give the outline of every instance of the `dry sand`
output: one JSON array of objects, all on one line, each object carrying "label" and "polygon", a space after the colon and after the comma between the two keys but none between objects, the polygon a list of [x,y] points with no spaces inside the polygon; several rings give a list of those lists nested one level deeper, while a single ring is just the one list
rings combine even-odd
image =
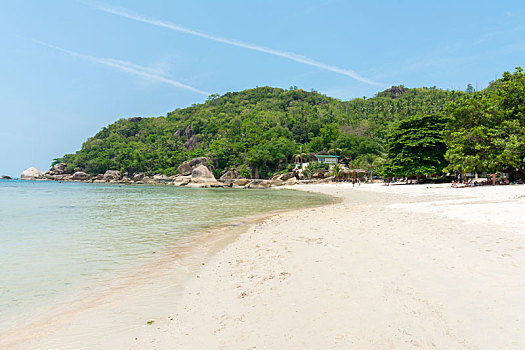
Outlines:
[{"label": "dry sand", "polygon": [[453,189],[443,186],[395,186],[365,185],[354,188],[350,185],[307,185],[293,188],[320,192],[342,198],[340,202],[322,207],[277,214],[249,226],[235,240],[218,251],[207,251],[205,265],[193,255],[200,263],[189,265],[183,288],[174,288],[174,281],[180,280],[169,264],[131,290],[120,291],[91,308],[77,311],[54,328],[44,329],[26,343],[17,333],[0,340],[0,349],[10,338],[10,348],[45,349],[93,348],[98,349],[374,349],[525,349],[525,186],[488,187]]}]

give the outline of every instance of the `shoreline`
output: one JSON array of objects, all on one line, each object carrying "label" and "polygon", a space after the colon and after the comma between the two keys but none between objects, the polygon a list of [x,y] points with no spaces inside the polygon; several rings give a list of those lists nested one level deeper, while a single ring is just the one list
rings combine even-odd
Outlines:
[{"label": "shoreline", "polygon": [[[313,208],[295,209],[280,213],[269,213],[258,221],[239,228],[239,234],[207,257],[206,263],[189,272],[177,296],[166,294],[172,281],[156,279],[152,286],[162,289],[157,297],[163,298],[165,309],[155,316],[145,307],[138,316],[150,320],[124,332],[116,332],[95,341],[86,333],[75,334],[75,326],[29,344],[33,348],[57,348],[66,344],[91,348],[135,349],[158,348],[243,348],[267,346],[271,348],[482,348],[522,348],[525,344],[523,333],[525,308],[520,302],[525,296],[525,259],[523,252],[525,243],[525,220],[514,215],[511,222],[495,208],[489,221],[476,222],[474,213],[491,214],[490,207],[502,205],[520,211],[525,209],[524,186],[449,190],[444,186],[425,185],[352,187],[346,184],[293,186],[292,190],[306,190],[339,197],[341,201]],[[150,303],[151,295],[120,301],[120,311]],[[76,324],[77,330],[104,319],[105,313],[95,311]],[[519,193],[513,200],[512,189]],[[111,322],[100,326],[112,328]]]},{"label": "shoreline", "polygon": [[[523,246],[525,237],[500,221],[489,225],[449,218],[436,212],[418,213],[410,210],[424,203],[439,200],[443,194],[449,199],[463,197],[465,193],[447,191],[445,186],[406,186],[417,193],[400,194],[385,187],[353,188],[347,185],[322,185],[314,187],[305,186],[303,190],[313,190],[345,197],[344,202],[274,217],[244,233],[240,238],[213,257],[200,273],[200,278],[192,278],[187,282],[181,305],[174,305],[171,319],[137,334],[137,339],[127,346],[134,349],[153,347],[162,348],[304,348],[396,348],[400,349],[421,348],[522,348],[525,343],[522,299],[525,295]],[[468,193],[477,201],[487,195],[487,190]],[[411,204],[408,210],[389,207],[400,202]],[[455,210],[470,210],[470,203],[464,203]],[[510,189],[523,193],[525,186],[516,186]],[[293,231],[298,223],[305,226],[303,230]],[[512,202],[523,209],[525,201]],[[515,222],[525,228],[523,218]],[[499,197],[506,200],[508,192]]]},{"label": "shoreline", "polygon": [[[40,343],[65,327],[71,327],[71,321],[88,313],[90,309],[101,309],[100,315],[108,316],[102,307],[107,305],[123,304],[120,298],[128,299],[126,306],[132,305],[132,301],[138,297],[144,300],[159,297],[156,293],[147,290],[149,285],[161,283],[161,297],[165,298],[169,294],[180,294],[186,280],[203,266],[218,251],[224,248],[250,227],[275,215],[299,210],[304,208],[292,208],[288,209],[279,209],[233,218],[221,224],[216,224],[181,237],[158,253],[154,260],[126,270],[115,273],[111,281],[97,283],[80,287],[75,294],[53,305],[41,306],[31,312],[25,312],[17,318],[6,320],[15,324],[0,330],[0,348],[27,348],[27,346],[46,349],[51,346]],[[114,318],[115,323],[102,322],[117,332],[125,333],[144,325],[151,319],[142,314],[163,312],[165,304],[145,307],[139,307],[135,310],[127,310],[128,316],[133,314],[134,320],[122,322]],[[70,345],[76,342],[76,334],[63,340]],[[96,332],[76,332],[96,336]],[[22,317],[30,316],[31,320],[24,322]],[[124,310],[116,305],[116,309],[119,313]],[[64,345],[60,343],[54,343],[53,347]],[[312,208],[326,204],[317,205],[305,207]],[[99,324],[97,332],[103,331]],[[144,186],[155,186],[155,184],[144,184]],[[84,340],[90,340],[83,334]],[[325,195],[335,201],[334,197]],[[122,185],[114,183],[107,185]]]}]

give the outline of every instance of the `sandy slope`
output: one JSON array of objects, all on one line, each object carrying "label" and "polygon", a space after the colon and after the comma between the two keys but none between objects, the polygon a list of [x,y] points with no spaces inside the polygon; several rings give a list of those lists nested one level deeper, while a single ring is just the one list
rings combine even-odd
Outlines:
[{"label": "sandy slope", "polygon": [[525,198],[516,198],[525,194],[524,186],[448,190],[423,186],[384,187],[374,186],[355,188],[334,185],[304,188],[344,197],[344,203],[276,216],[252,228],[211,260],[201,272],[187,283],[184,295],[171,314],[172,320],[162,320],[137,340],[134,348],[242,349],[255,348],[281,349],[285,348],[398,349],[422,348],[427,349],[525,349],[525,220]]},{"label": "sandy slope", "polygon": [[[65,339],[76,338],[75,344],[104,349],[248,349],[253,348],[284,349],[412,349],[525,349],[525,186],[450,189],[443,186],[387,186],[309,185],[295,188],[318,191],[343,198],[343,202],[323,207],[279,214],[253,225],[236,240],[209,258],[201,270],[193,270],[180,293],[161,293],[170,282],[166,275],[149,283],[160,291],[155,297],[140,293],[112,304],[114,312],[120,308],[123,312],[138,305],[163,305],[163,312],[150,313],[143,309],[143,324],[111,336],[111,326],[99,337],[76,335],[66,326],[54,335],[31,341],[31,348],[48,348],[50,344],[65,345]],[[106,317],[103,308],[75,323],[87,327]]]}]

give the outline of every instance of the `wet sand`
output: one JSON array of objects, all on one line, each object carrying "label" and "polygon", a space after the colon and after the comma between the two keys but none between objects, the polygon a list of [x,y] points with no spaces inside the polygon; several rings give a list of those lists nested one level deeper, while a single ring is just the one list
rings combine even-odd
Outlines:
[{"label": "wet sand", "polygon": [[525,253],[525,186],[490,187],[453,189],[443,186],[397,186],[307,185],[293,188],[324,193],[341,198],[341,202],[321,207],[274,214],[249,225],[210,251],[204,248],[201,255],[194,255],[180,287],[180,275],[174,275],[176,258],[166,260],[166,268],[147,272],[142,280],[129,284],[91,309],[80,309],[74,314],[65,316],[60,323],[22,340],[22,330],[0,340],[0,348],[6,347],[6,339],[17,340],[8,348],[31,349],[65,349],[78,348],[101,349],[245,349],[250,348],[433,349],[525,349]]}]

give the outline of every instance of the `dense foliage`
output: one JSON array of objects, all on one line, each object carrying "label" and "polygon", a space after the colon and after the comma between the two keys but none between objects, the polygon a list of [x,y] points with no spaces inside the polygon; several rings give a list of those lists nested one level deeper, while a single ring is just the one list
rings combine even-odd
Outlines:
[{"label": "dense foliage", "polygon": [[511,178],[525,178],[525,74],[519,66],[514,73],[505,72],[502,78],[493,82],[484,90],[475,92],[470,85],[463,97],[446,104],[443,112],[433,115],[411,116],[397,123],[387,138],[388,159],[383,165],[383,174],[390,176],[426,175],[446,171],[463,173],[468,172],[486,173],[507,172],[511,174]]},{"label": "dense foliage", "polygon": [[446,134],[448,148],[446,157],[450,164],[449,169],[462,172],[486,172],[490,173],[507,170],[520,172],[525,176],[523,168],[525,161],[525,74],[520,67],[513,73],[505,72],[502,78],[494,82],[486,90],[469,94],[455,102],[447,105],[444,112],[451,116]]},{"label": "dense foliage", "polygon": [[444,133],[447,122],[447,119],[441,114],[434,115],[412,116],[401,121],[394,126],[391,133],[388,137],[388,159],[383,166],[383,173],[387,176],[393,176],[402,177],[414,175],[429,175],[441,172],[447,164],[444,156],[447,149],[445,144]]},{"label": "dense foliage", "polygon": [[386,137],[393,123],[412,115],[434,114],[441,111],[446,103],[462,97],[465,93],[431,88],[408,89],[400,86],[382,91],[372,98],[359,98],[344,102],[313,91],[309,92],[297,88],[283,89],[263,87],[237,92],[226,93],[222,96],[212,95],[205,103],[173,111],[165,117],[122,119],[104,128],[84,143],[81,150],[74,154],[69,154],[57,160],[65,162],[70,170],[80,169],[93,174],[102,173],[109,169],[117,169],[123,172],[134,173],[139,171],[172,175],[183,161],[199,156],[211,156],[218,171],[230,167],[243,167],[251,170],[251,176],[266,177],[277,171],[287,168],[301,153],[306,160],[309,154],[324,152],[340,155],[345,163],[357,161],[373,163],[383,153]]}]

